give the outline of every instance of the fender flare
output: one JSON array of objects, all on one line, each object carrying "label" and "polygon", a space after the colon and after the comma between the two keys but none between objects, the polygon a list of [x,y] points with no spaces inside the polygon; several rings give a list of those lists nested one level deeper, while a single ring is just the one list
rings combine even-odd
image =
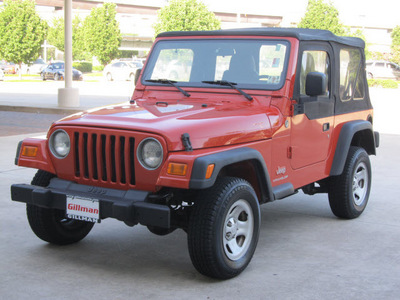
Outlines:
[{"label": "fender flare", "polygon": [[330,172],[330,176],[336,176],[342,174],[347,157],[348,152],[350,148],[354,135],[359,132],[364,131],[370,132],[371,133],[366,136],[372,140],[368,141],[369,146],[367,150],[368,154],[376,155],[376,148],[378,145],[378,140],[379,135],[377,132],[373,132],[372,124],[368,121],[364,120],[355,120],[347,123],[343,125],[340,132],[338,141],[336,146],[335,153],[332,164]]},{"label": "fender flare", "polygon": [[[208,155],[196,158],[194,162],[189,187],[192,189],[205,189],[213,186],[221,170],[225,167],[239,162],[250,161],[254,164],[257,174],[258,182],[260,186],[262,197],[261,202],[272,201],[275,199],[267,167],[261,153],[254,149],[247,147],[234,149]],[[215,164],[214,170],[211,178],[205,179],[207,168],[209,164]]]}]

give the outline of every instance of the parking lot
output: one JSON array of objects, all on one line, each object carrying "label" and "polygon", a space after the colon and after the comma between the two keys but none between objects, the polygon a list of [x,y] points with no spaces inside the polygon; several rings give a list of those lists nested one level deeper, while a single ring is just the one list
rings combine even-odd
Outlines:
[{"label": "parking lot", "polygon": [[[0,293],[2,299],[92,299],[287,299],[397,299],[400,292],[400,201],[400,157],[397,152],[400,147],[400,127],[396,114],[400,107],[400,90],[371,89],[371,96],[375,109],[375,129],[381,131],[381,144],[376,157],[371,157],[373,169],[373,184],[369,204],[363,215],[358,219],[347,221],[336,219],[331,212],[326,195],[307,196],[301,193],[286,199],[262,206],[262,220],[260,240],[251,264],[239,277],[226,281],[211,280],[198,274],[191,264],[187,248],[186,234],[181,229],[165,237],[154,236],[143,226],[129,227],[115,220],[106,220],[96,225],[88,237],[78,244],[61,247],[46,244],[33,234],[27,223],[24,204],[10,201],[10,185],[14,183],[29,183],[36,170],[17,167],[13,164],[16,146],[26,135],[0,137],[0,274]],[[16,86],[3,89],[0,82],[0,104],[28,102],[26,94],[35,105],[42,103],[56,106],[55,91],[60,83],[51,83],[51,93],[33,85],[15,90]],[[82,103],[105,105],[128,98],[132,86],[122,83],[82,86]]]}]

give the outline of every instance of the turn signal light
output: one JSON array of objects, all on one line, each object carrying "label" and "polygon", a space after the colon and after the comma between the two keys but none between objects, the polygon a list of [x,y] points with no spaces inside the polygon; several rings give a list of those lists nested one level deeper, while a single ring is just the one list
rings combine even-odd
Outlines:
[{"label": "turn signal light", "polygon": [[176,163],[169,163],[167,173],[171,175],[185,176],[187,172],[187,166],[186,164]]},{"label": "turn signal light", "polygon": [[206,173],[205,179],[210,179],[213,173],[215,166],[215,164],[209,164],[207,168]]},{"label": "turn signal light", "polygon": [[22,156],[32,157],[36,157],[38,150],[38,148],[34,146],[24,146],[22,152]]}]

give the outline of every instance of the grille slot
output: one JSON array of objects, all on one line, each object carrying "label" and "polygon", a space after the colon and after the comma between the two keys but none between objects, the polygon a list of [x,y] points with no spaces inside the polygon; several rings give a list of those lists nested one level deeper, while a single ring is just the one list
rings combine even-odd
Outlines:
[{"label": "grille slot", "polygon": [[125,184],[135,185],[135,170],[134,166],[135,158],[135,138],[118,135],[101,134],[84,132],[74,132],[74,136],[73,145],[75,160],[74,164],[76,177],[98,182],[99,181],[127,185]]}]

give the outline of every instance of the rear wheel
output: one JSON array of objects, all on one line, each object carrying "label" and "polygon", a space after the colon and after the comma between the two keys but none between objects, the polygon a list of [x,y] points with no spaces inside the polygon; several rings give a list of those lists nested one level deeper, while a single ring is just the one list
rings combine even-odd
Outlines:
[{"label": "rear wheel", "polygon": [[[90,231],[94,225],[93,223],[70,219],[65,216],[65,210],[43,208],[29,204],[27,204],[27,215],[30,226],[33,232],[41,239],[47,242],[60,245],[64,245],[77,242],[84,238]],[[43,187],[47,186],[54,175],[45,171],[39,170],[36,174],[32,181],[32,185],[43,186]]]},{"label": "rear wheel", "polygon": [[348,219],[352,219],[361,215],[367,205],[369,197],[371,185],[371,167],[369,157],[365,150],[359,147],[350,147],[349,151],[343,172],[341,175],[332,177],[329,189],[329,201],[332,212],[338,217]]},{"label": "rear wheel", "polygon": [[258,241],[260,224],[260,212],[259,205],[256,194],[250,184],[245,180],[238,178],[225,177],[217,180],[214,186],[209,189],[204,191],[195,203],[190,219],[188,229],[188,243],[190,256],[193,264],[198,271],[204,275],[215,278],[226,279],[234,277],[241,273],[247,266],[252,258]]}]

